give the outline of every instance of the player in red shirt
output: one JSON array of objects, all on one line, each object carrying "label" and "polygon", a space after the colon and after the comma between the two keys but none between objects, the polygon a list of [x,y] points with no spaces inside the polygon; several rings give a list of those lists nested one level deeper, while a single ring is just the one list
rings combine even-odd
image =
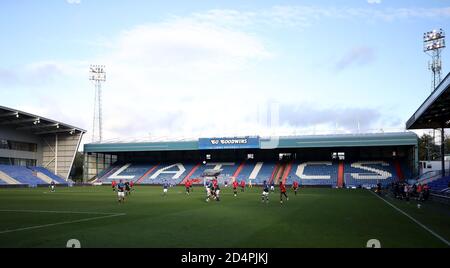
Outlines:
[{"label": "player in red shirt", "polygon": [[130,189],[131,187],[130,191],[134,191],[134,187],[133,189],[134,185],[134,181],[132,179],[130,182]]},{"label": "player in red shirt", "polygon": [[186,190],[186,194],[189,195],[190,193],[190,185],[191,187],[190,183],[191,185],[189,178],[187,181],[186,179],[185,186]]},{"label": "player in red shirt", "polygon": [[280,203],[283,204],[283,194],[285,197],[287,202],[289,199],[286,193],[286,188],[282,181],[279,182],[280,192]]},{"label": "player in red shirt", "polygon": [[423,200],[423,187],[420,183],[417,187],[417,192],[419,196],[418,198],[420,202],[421,201]]},{"label": "player in red shirt", "polygon": [[116,183],[116,182],[114,179],[111,184],[112,186],[113,191],[115,191]]},{"label": "player in red shirt", "polygon": [[233,186],[234,196],[237,196],[237,191],[238,183],[235,179],[232,184]]},{"label": "player in red shirt", "polygon": [[299,187],[299,183],[296,181],[294,181],[293,184],[293,186],[292,186],[294,190],[295,195],[297,195],[297,191]]},{"label": "player in red shirt", "polygon": [[241,180],[240,184],[241,188],[241,192],[244,192],[245,186],[245,181],[243,180]]}]

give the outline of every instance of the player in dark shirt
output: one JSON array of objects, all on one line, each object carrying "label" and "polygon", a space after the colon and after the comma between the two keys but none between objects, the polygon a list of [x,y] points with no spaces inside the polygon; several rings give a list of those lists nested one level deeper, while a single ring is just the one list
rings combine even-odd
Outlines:
[{"label": "player in dark shirt", "polygon": [[263,191],[261,199],[263,200],[261,200],[264,204],[264,202],[268,203],[269,201],[269,186],[265,180],[263,183]]},{"label": "player in dark shirt", "polygon": [[121,203],[125,202],[125,185],[122,181],[121,179],[118,185],[117,183],[117,187],[118,199],[119,203]]},{"label": "player in dark shirt", "polygon": [[126,195],[130,195],[131,191],[130,184],[127,180],[125,183],[125,193]]},{"label": "player in dark shirt", "polygon": [[163,185],[163,196],[166,196],[168,191],[169,185],[166,181],[165,181]]},{"label": "player in dark shirt", "polygon": [[220,201],[220,187],[218,183],[217,183],[214,188],[214,192],[216,201]]},{"label": "player in dark shirt", "polygon": [[216,199],[215,191],[215,187],[213,183],[213,181],[212,183],[211,181],[207,183],[207,198],[206,200],[208,203],[211,198]]}]

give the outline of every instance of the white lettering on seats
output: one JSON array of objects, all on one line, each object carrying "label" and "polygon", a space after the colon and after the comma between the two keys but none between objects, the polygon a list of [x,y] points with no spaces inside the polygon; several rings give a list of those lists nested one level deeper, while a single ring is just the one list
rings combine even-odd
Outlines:
[{"label": "white lettering on seats", "polygon": [[296,174],[299,178],[303,179],[307,179],[312,180],[319,179],[323,180],[324,179],[331,179],[331,175],[307,175],[303,174],[306,167],[306,166],[311,165],[322,165],[331,166],[332,164],[331,162],[327,161],[320,161],[316,162],[305,162],[299,165],[297,169]]},{"label": "white lettering on seats", "polygon": [[264,162],[257,162],[257,163],[254,168],[249,177],[249,179],[256,179],[256,178],[260,171],[262,167],[263,163]]},{"label": "white lettering on seats", "polygon": [[[161,174],[176,174],[171,178],[174,179],[178,179],[186,170],[183,164],[179,163],[178,163],[171,165],[158,170],[149,178],[151,179],[155,179]],[[167,170],[172,168],[177,166],[178,170]]]},{"label": "white lettering on seats", "polygon": [[356,168],[364,170],[369,171],[368,173],[358,173],[354,172],[350,175],[355,179],[365,180],[375,180],[379,179],[380,180],[384,180],[389,178],[393,176],[392,175],[391,173],[387,171],[373,167],[365,166],[370,164],[373,165],[389,166],[389,164],[383,161],[367,161],[363,162],[356,162],[351,164],[351,168]]},{"label": "white lettering on seats", "polygon": [[126,179],[124,180],[131,179],[132,179],[136,176],[130,175],[120,175],[124,170],[128,169],[131,165],[132,164],[127,164],[125,165],[119,169],[108,178],[113,179]]}]

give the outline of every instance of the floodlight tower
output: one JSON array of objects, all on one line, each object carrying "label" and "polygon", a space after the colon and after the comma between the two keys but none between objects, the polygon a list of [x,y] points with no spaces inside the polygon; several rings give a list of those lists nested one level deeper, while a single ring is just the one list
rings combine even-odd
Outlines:
[{"label": "floodlight tower", "polygon": [[[98,141],[101,142],[102,140],[102,101],[101,83],[106,81],[106,74],[104,65],[90,65],[90,69],[89,80],[94,81],[95,88],[94,111],[93,121],[92,136],[92,142]],[[97,138],[96,133],[98,136]]]},{"label": "floodlight tower", "polygon": [[432,57],[431,61],[427,64],[432,73],[432,91],[434,91],[436,87],[441,81],[441,72],[442,68],[441,53],[445,45],[445,32],[441,29],[438,30],[434,30],[424,33],[423,38],[423,51]]}]

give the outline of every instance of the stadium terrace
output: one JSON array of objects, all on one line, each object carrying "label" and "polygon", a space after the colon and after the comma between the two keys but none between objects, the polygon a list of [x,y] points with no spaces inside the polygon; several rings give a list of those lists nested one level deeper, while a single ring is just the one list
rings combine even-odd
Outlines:
[{"label": "stadium terrace", "polygon": [[379,183],[386,185],[400,179],[408,178],[414,174],[418,165],[417,151],[418,137],[414,132],[299,136],[267,137],[252,136],[244,137],[200,138],[196,140],[153,142],[112,142],[84,144],[85,160],[84,180],[105,184],[109,184],[114,180],[131,180],[138,184],[148,185],[168,183],[173,185],[184,184],[188,179],[198,184],[204,183],[201,176],[205,170],[211,169],[220,171],[219,182],[230,183],[235,180],[243,181],[247,184],[260,185],[265,181],[276,183],[283,182],[288,185],[296,181],[305,186],[338,187],[372,187]]}]

